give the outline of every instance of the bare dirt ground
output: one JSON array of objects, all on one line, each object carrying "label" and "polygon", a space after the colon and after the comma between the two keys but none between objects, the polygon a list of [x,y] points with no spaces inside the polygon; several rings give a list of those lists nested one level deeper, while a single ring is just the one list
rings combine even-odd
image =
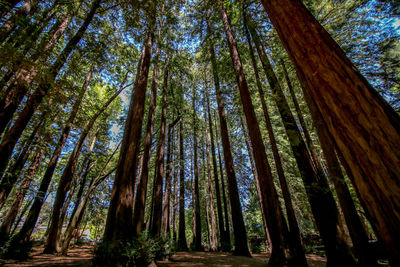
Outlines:
[{"label": "bare dirt ground", "polygon": [[82,267],[91,266],[93,255],[93,246],[77,246],[71,248],[68,252],[68,256],[60,256],[49,254],[42,254],[43,247],[34,247],[29,259],[26,261],[16,261],[14,260],[0,261],[0,266],[5,266],[9,267],[24,266],[78,266]]},{"label": "bare dirt ground", "polygon": [[[230,253],[220,252],[178,252],[173,255],[169,260],[161,261],[157,261],[157,266],[163,267],[172,266],[216,266],[220,267],[225,266],[239,267],[245,266],[258,267],[262,267],[267,266],[267,262],[268,258],[267,254],[252,254],[252,258],[240,256],[234,256]],[[326,259],[322,257],[315,255],[307,255],[307,259],[310,267],[325,267],[326,263]]]},{"label": "bare dirt ground", "polygon": [[[267,266],[268,254],[253,254],[252,258],[239,256],[234,256],[230,253],[218,252],[177,252],[168,260],[158,261],[156,265],[161,267],[176,266],[216,266],[237,267],[241,266],[258,267]],[[43,247],[35,247],[28,260],[19,262],[14,260],[0,261],[0,266],[14,267],[19,266],[74,266],[87,267],[92,266],[93,250],[93,246],[77,246],[70,249],[67,256],[60,256],[48,254],[42,254]],[[308,262],[310,267],[324,267],[326,264],[326,259],[315,255],[307,255]]]}]

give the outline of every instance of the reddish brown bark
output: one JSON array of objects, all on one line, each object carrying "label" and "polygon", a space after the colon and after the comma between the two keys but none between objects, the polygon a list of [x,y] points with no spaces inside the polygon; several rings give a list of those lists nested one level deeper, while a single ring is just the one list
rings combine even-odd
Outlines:
[{"label": "reddish brown bark", "polygon": [[323,119],[322,123],[330,131],[336,147],[350,168],[354,178],[352,182],[369,217],[373,218],[372,225],[379,238],[384,244],[389,255],[391,264],[395,266],[400,264],[400,230],[398,226],[400,222],[400,204],[399,200],[400,184],[398,180],[400,173],[400,150],[395,148],[400,147],[400,118],[396,113],[372,87],[357,70],[337,44],[323,28],[300,1],[291,1],[287,0],[279,1],[263,0],[262,2],[290,57],[303,84],[313,100]]},{"label": "reddish brown bark", "polygon": [[245,24],[245,30],[246,38],[248,42],[250,55],[255,75],[258,92],[262,107],[264,117],[274,160],[284,200],[289,226],[289,238],[291,249],[291,253],[293,254],[294,260],[293,264],[300,266],[307,266],[305,255],[301,241],[301,234],[296,215],[294,211],[290,193],[287,183],[278,149],[267,106],[265,102],[265,98],[259,74],[256,60],[251,42],[250,34],[247,28],[247,16],[244,12],[243,16]]},{"label": "reddish brown bark", "polygon": [[158,139],[157,150],[155,168],[154,185],[153,190],[153,199],[152,216],[152,220],[150,226],[150,234],[155,237],[159,237],[161,233],[162,211],[163,185],[165,175],[164,172],[164,165],[165,143],[166,132],[167,102],[168,77],[168,64],[169,60],[167,52],[164,65],[164,69],[162,105],[161,117],[160,130],[159,141]]},{"label": "reddish brown bark", "polygon": [[219,141],[218,130],[217,123],[216,119],[217,117],[214,109],[214,118],[216,133],[216,140],[218,156],[220,174],[221,178],[221,187],[223,203],[224,213],[225,229],[226,243],[222,243],[222,250],[226,251],[230,251],[231,249],[230,233],[229,222],[228,207],[226,195],[225,190],[225,185],[223,171],[221,155]]},{"label": "reddish brown bark", "polygon": [[178,135],[176,135],[176,149],[174,155],[175,155],[174,160],[174,191],[173,210],[173,219],[172,217],[173,223],[172,221],[173,227],[173,240],[175,241],[177,240],[178,222],[178,175],[179,159],[178,161],[179,148]]},{"label": "reddish brown bark", "polygon": [[234,255],[250,256],[247,241],[247,237],[242,213],[236,177],[230,143],[225,109],[220,87],[219,76],[216,67],[216,60],[214,48],[212,44],[209,44],[214,80],[217,97],[218,109],[220,121],[222,143],[225,163],[225,167],[227,178],[228,188],[230,203],[230,212],[235,215],[232,218],[232,224],[235,246]]},{"label": "reddish brown bark", "polygon": [[159,68],[158,64],[161,52],[161,48],[160,44],[157,44],[156,53],[154,60],[153,77],[152,76],[151,92],[150,101],[148,109],[148,114],[146,128],[146,136],[145,134],[143,153],[141,161],[139,179],[136,192],[134,208],[133,221],[134,235],[137,236],[143,231],[144,225],[145,204],[146,200],[148,179],[149,166],[153,133],[155,114],[157,94],[158,82]]},{"label": "reddish brown bark", "polygon": [[[180,164],[179,163],[180,168],[179,189],[179,221],[178,244],[178,251],[186,251],[188,250],[185,231],[185,201],[184,197],[185,189],[184,181],[185,175],[184,165],[185,163],[184,158],[183,135],[183,120],[180,121],[179,136],[179,140],[180,156],[179,160]],[[181,103],[183,103],[183,93],[182,91],[182,96]],[[181,109],[183,106],[182,104]]]},{"label": "reddish brown bark", "polygon": [[339,220],[337,206],[329,187],[327,179],[321,171],[315,167],[306,145],[303,139],[283,92],[275,73],[256,32],[254,27],[248,27],[255,43],[264,71],[274,95],[274,99],[277,106],[290,143],[291,148],[301,175],[316,223],[320,234],[327,251],[329,265],[341,265],[354,266],[355,262],[345,241],[343,234],[340,230]]},{"label": "reddish brown bark", "polygon": [[173,138],[173,129],[175,125],[179,122],[180,118],[179,116],[178,118],[168,125],[167,158],[166,174],[164,202],[163,205],[162,228],[163,238],[170,234],[170,212],[171,208],[170,207],[172,179],[173,173],[172,169],[173,143],[172,144]]}]

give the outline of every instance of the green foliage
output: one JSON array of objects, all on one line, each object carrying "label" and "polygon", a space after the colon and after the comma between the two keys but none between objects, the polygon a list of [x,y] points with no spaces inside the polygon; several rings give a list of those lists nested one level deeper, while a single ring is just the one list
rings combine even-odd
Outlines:
[{"label": "green foliage", "polygon": [[0,248],[0,258],[5,259],[25,260],[28,259],[30,253],[31,253],[34,242],[32,241],[22,241],[18,243],[12,242],[13,241],[12,236],[7,236],[6,238],[7,240],[5,244],[1,247]]},{"label": "green foliage", "polygon": [[119,241],[116,246],[104,242],[97,245],[95,251],[94,266],[114,266],[118,263],[127,266],[146,266],[156,260],[164,259],[169,256],[175,251],[176,245],[173,241],[167,238],[165,239],[161,238],[157,239],[152,238],[146,230],[140,234],[138,238],[130,242],[123,243]]}]

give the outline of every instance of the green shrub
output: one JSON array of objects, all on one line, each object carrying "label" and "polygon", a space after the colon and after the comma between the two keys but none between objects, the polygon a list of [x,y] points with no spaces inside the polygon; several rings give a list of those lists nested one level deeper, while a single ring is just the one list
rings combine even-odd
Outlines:
[{"label": "green shrub", "polygon": [[4,246],[1,247],[0,252],[0,258],[7,259],[25,260],[28,258],[33,246],[33,241],[24,242],[26,241],[24,241],[16,242],[10,236]]},{"label": "green shrub", "polygon": [[168,239],[152,239],[147,232],[142,232],[139,237],[131,242],[119,243],[113,246],[104,242],[96,246],[95,251],[94,266],[114,266],[118,264],[125,266],[146,266],[155,260],[163,259],[169,256],[174,250],[176,245]]}]

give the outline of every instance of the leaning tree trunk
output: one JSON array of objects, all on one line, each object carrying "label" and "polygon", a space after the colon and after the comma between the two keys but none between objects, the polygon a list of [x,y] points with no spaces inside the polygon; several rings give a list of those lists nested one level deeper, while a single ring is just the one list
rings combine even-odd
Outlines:
[{"label": "leaning tree trunk", "polygon": [[290,193],[287,183],[277,145],[270,118],[269,113],[265,100],[264,92],[262,88],[262,84],[259,75],[256,59],[254,53],[253,47],[251,43],[250,34],[247,27],[246,13],[243,14],[245,33],[249,48],[250,55],[255,75],[257,88],[262,108],[267,130],[275,164],[284,200],[288,221],[290,230],[289,233],[289,239],[292,253],[297,266],[307,266],[307,263],[301,241],[301,234],[296,215],[294,211]]},{"label": "leaning tree trunk", "polygon": [[337,44],[304,6],[300,0],[283,0],[279,1],[263,0],[262,2],[286,49],[307,92],[313,100],[323,119],[322,123],[329,130],[336,147],[343,156],[353,175],[353,184],[367,213],[373,219],[371,223],[378,237],[384,244],[389,256],[390,263],[394,266],[400,266],[400,230],[398,226],[400,222],[400,184],[398,180],[400,173],[400,139],[400,117],[396,113],[372,87],[367,81],[357,70]]},{"label": "leaning tree trunk", "polygon": [[252,147],[258,148],[254,152],[254,156],[261,190],[263,199],[264,213],[266,217],[273,248],[269,264],[273,266],[282,266],[286,262],[288,257],[286,249],[287,236],[288,232],[287,226],[285,222],[276,190],[273,182],[273,178],[259,127],[244,72],[241,60],[238,51],[234,35],[230,25],[226,11],[221,0],[218,3],[224,26],[232,60],[236,76],[245,116]]},{"label": "leaning tree trunk", "polygon": [[19,189],[15,195],[14,199],[9,209],[6,214],[0,227],[0,245],[3,246],[4,242],[3,238],[9,235],[13,224],[18,214],[18,212],[22,204],[26,194],[28,190],[36,172],[40,164],[40,161],[45,151],[45,144],[37,147],[34,155],[33,156],[31,165],[23,180],[22,181]]},{"label": "leaning tree trunk", "polygon": [[303,139],[286,99],[282,89],[266,54],[262,44],[253,25],[249,25],[249,29],[255,43],[264,71],[274,95],[274,99],[277,106],[289,140],[293,154],[300,172],[317,226],[327,251],[328,261],[328,265],[338,266],[345,264],[348,266],[354,266],[355,262],[339,228],[338,212],[336,204],[326,178],[322,172],[315,167],[306,145]]},{"label": "leaning tree trunk", "polygon": [[[221,131],[221,135],[227,179],[230,202],[230,211],[232,215],[232,223],[235,246],[234,255],[250,256],[247,241],[247,237],[242,213],[236,177],[230,143],[225,109],[221,91],[218,73],[216,63],[217,65],[214,48],[211,43],[209,46],[216,93],[217,95],[218,110],[219,114]],[[212,32],[208,27],[208,33]]]},{"label": "leaning tree trunk", "polygon": [[66,195],[69,190],[75,171],[78,162],[79,156],[87,136],[95,124],[95,123],[100,116],[124,89],[124,84],[126,80],[124,80],[121,85],[119,90],[106,102],[88,122],[84,127],[78,140],[75,145],[74,149],[71,153],[66,166],[62,174],[58,185],[52,212],[52,216],[51,223],[49,229],[49,233],[46,242],[44,253],[52,253],[58,250],[58,245],[60,236],[57,234],[59,225],[60,218],[60,214],[65,200]]},{"label": "leaning tree trunk", "polygon": [[146,128],[146,135],[145,135],[143,152],[141,160],[139,179],[136,191],[134,207],[133,221],[134,235],[136,237],[143,231],[144,225],[145,206],[147,191],[148,178],[150,158],[153,132],[155,115],[156,104],[158,83],[159,69],[158,64],[161,52],[161,48],[160,44],[157,44],[156,53],[154,60],[153,76],[152,78],[151,91],[150,102],[148,108],[148,112]]},{"label": "leaning tree trunk", "polygon": [[165,175],[164,172],[164,163],[165,145],[167,110],[167,100],[168,78],[168,66],[169,60],[167,52],[166,55],[164,66],[163,90],[162,107],[161,115],[160,132],[157,148],[154,182],[153,195],[152,219],[150,227],[150,234],[154,237],[159,237],[161,233],[162,211],[163,185]]},{"label": "leaning tree trunk", "polygon": [[4,137],[0,145],[0,158],[4,159],[0,163],[0,172],[4,171],[13,150],[22,133],[31,119],[35,111],[42,101],[44,97],[52,87],[52,83],[67,60],[67,59],[82,38],[93,18],[98,7],[100,7],[101,0],[95,0],[84,22],[76,33],[67,44],[55,62],[51,67],[47,76],[39,81],[38,89],[34,91],[27,101],[25,107],[20,113],[14,124]]}]

